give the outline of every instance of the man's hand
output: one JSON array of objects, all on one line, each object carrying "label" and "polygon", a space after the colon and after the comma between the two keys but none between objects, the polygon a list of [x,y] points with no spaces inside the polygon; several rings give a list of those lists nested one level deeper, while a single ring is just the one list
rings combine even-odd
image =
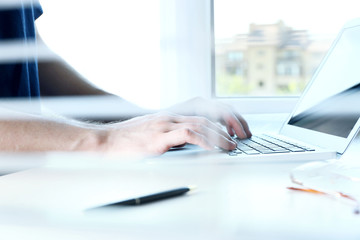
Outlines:
[{"label": "man's hand", "polygon": [[205,149],[214,150],[216,146],[226,150],[233,150],[237,144],[233,142],[229,134],[223,131],[221,127],[204,117],[194,116],[183,116],[171,113],[159,113],[157,114],[147,115],[119,123],[107,125],[107,134],[104,151],[137,152],[147,154],[160,154],[164,153],[173,147],[188,143],[195,144]]},{"label": "man's hand", "polygon": [[219,122],[225,126],[228,132],[232,136],[237,135],[240,139],[249,138],[253,135],[252,134],[247,123],[243,117],[239,114],[232,110],[231,107],[218,101],[206,100],[202,98],[194,98],[183,103],[175,105],[175,106],[170,108],[170,111],[186,115],[190,115],[203,116],[215,122]]}]

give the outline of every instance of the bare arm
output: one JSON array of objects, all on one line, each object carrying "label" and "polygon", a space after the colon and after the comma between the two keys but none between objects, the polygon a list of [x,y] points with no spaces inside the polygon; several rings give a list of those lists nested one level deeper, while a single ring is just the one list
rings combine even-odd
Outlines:
[{"label": "bare arm", "polygon": [[100,146],[101,132],[99,129],[82,126],[59,120],[52,119],[48,119],[41,117],[37,117],[19,114],[15,119],[4,120],[4,119],[0,120],[0,130],[1,134],[0,143],[0,149],[3,151],[76,151],[97,150]]},{"label": "bare arm", "polygon": [[211,150],[217,147],[229,150],[235,148],[236,144],[231,140],[230,136],[215,124],[205,118],[199,117],[189,117],[166,113],[147,115],[119,123],[107,125],[97,125],[80,123],[69,120],[47,118],[22,114],[18,113],[15,117],[10,120],[0,119],[0,150],[5,151],[84,151],[107,152],[133,153],[137,154],[156,155],[164,153],[172,147],[188,143],[196,144],[206,149]]}]

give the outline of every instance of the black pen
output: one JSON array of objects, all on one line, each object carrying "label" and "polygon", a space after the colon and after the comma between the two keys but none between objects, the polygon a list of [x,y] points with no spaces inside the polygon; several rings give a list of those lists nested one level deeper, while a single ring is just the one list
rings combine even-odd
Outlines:
[{"label": "black pen", "polygon": [[121,206],[132,206],[144,204],[157,201],[166,199],[182,195],[196,188],[194,187],[182,187],[184,188],[179,188],[166,191],[153,194],[139,197],[122,201],[105,205],[102,207]]}]

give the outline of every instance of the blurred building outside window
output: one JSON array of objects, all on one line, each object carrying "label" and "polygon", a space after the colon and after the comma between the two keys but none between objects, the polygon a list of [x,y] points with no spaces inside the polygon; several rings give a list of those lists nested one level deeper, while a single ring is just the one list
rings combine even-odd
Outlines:
[{"label": "blurred building outside window", "polygon": [[352,0],[336,1],[325,7],[321,2],[299,1],[291,1],[280,0],[270,1],[260,0],[248,1],[226,0],[214,0],[215,63],[215,96],[220,97],[269,96],[275,97],[284,96],[299,96],[313,75],[343,24],[347,21],[359,16],[355,11],[356,1]]}]

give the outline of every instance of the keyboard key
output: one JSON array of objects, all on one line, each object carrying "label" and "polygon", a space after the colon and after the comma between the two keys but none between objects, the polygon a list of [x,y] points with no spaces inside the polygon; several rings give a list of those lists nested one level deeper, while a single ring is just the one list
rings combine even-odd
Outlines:
[{"label": "keyboard key", "polygon": [[277,151],[285,151],[289,152],[291,151],[287,149],[282,147],[274,147],[276,148],[272,148],[272,150]]},{"label": "keyboard key", "polygon": [[235,151],[229,151],[228,154],[230,156],[236,156],[239,154]]},{"label": "keyboard key", "polygon": [[249,150],[251,151],[245,151],[246,154],[250,155],[254,155],[261,154],[259,151],[253,150]]},{"label": "keyboard key", "polygon": [[287,148],[292,152],[302,152],[307,151],[305,149],[294,147],[290,148]]},{"label": "keyboard key", "polygon": [[273,151],[273,150],[266,147],[264,147],[260,146],[262,147],[257,147],[256,150],[261,152],[266,151]]},{"label": "keyboard key", "polygon": [[253,148],[251,148],[245,145],[239,145],[238,143],[237,148],[238,149],[244,151],[253,150]]},{"label": "keyboard key", "polygon": [[243,152],[237,149],[233,150],[228,152],[229,156],[236,156],[241,154],[245,154]]},{"label": "keyboard key", "polygon": [[263,154],[275,153],[275,151],[270,149],[264,149],[262,150],[258,150]]}]

